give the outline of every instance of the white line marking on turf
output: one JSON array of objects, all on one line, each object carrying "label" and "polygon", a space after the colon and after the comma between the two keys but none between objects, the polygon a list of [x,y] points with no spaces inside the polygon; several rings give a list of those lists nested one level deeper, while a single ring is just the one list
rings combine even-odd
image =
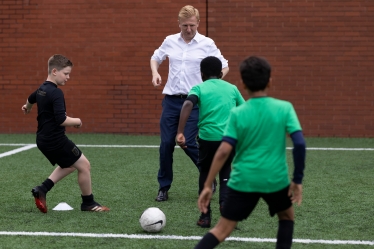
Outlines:
[{"label": "white line marking on turf", "polygon": [[[322,148],[313,147],[309,148],[305,148],[308,150],[325,150],[342,151],[374,151],[374,148]],[[290,147],[287,147],[288,150],[292,150],[294,148]]]},{"label": "white line marking on turf", "polygon": [[[104,147],[111,148],[159,148],[159,145],[81,145],[77,145],[77,146],[82,147],[95,148],[93,147],[106,148]],[[320,150],[345,151],[374,151],[374,148],[331,148],[307,147],[307,150]],[[31,144],[22,144],[24,143],[17,144],[11,143],[7,144],[5,143],[1,144],[0,142],[0,146],[22,146],[33,145]],[[287,150],[291,150],[294,148],[290,147],[286,147]],[[175,146],[175,148],[180,148],[179,146]],[[33,146],[36,147],[36,146],[37,145]]]},{"label": "white line marking on turf", "polygon": [[[159,148],[159,145],[77,145],[80,147],[103,147],[120,148]],[[178,147],[180,146],[175,146]]]},{"label": "white line marking on turf", "polygon": [[[106,234],[84,233],[68,233],[46,232],[14,232],[0,231],[0,235],[23,236],[49,236],[72,237],[83,237],[106,238],[118,238],[141,239],[159,239],[182,240],[199,240],[203,237],[199,236],[187,236],[165,235],[155,235],[119,234]],[[361,245],[374,245],[374,241],[365,241],[343,240],[322,240],[300,239],[293,239],[293,242],[297,243],[312,244],[333,244],[338,245],[342,244]],[[234,237],[230,237],[225,240],[230,241],[255,242],[271,242],[275,243],[277,239],[265,238],[248,238]]]},{"label": "white line marking on turf", "polygon": [[22,151],[28,150],[34,148],[38,146],[34,144],[28,144],[23,147],[19,148],[3,153],[0,154],[0,158],[11,155],[18,153]]}]

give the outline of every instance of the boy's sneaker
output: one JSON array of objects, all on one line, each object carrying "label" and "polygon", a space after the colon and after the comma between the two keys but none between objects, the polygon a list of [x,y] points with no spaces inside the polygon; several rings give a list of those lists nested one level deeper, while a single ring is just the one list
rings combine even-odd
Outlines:
[{"label": "boy's sneaker", "polygon": [[103,212],[111,210],[108,207],[102,206],[99,204],[95,202],[94,204],[90,205],[86,205],[82,203],[81,206],[81,211],[100,212]]},{"label": "boy's sneaker", "polygon": [[210,228],[211,226],[211,213],[206,214],[202,213],[201,214],[199,220],[197,221],[197,225],[203,228]]},{"label": "boy's sneaker", "polygon": [[44,213],[47,213],[46,196],[46,191],[41,186],[37,186],[33,188],[32,191],[31,190],[33,197],[34,195],[35,203],[36,205],[39,210]]}]

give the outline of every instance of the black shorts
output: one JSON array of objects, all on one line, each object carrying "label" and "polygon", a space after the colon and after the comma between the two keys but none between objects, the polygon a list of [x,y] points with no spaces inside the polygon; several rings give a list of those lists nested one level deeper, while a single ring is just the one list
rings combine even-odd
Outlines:
[{"label": "black shorts", "polygon": [[71,166],[81,157],[82,153],[78,147],[70,140],[68,139],[64,139],[64,140],[61,144],[58,149],[50,150],[46,147],[41,144],[37,144],[39,149],[45,156],[50,162],[53,165],[57,164],[62,168],[67,168]]},{"label": "black shorts", "polygon": [[249,216],[255,208],[261,197],[268,205],[270,216],[273,216],[277,213],[285,210],[292,206],[291,198],[288,195],[289,185],[287,187],[279,191],[271,193],[242,192],[237,191],[230,188],[228,188],[228,192],[226,197],[226,201],[223,206],[222,212],[221,213],[224,218],[235,221],[241,221],[248,218]]},{"label": "black shorts", "polygon": [[[209,141],[198,138],[199,149],[199,153],[197,165],[199,167],[200,171],[200,172],[204,172],[208,173],[210,169],[212,162],[216,152],[220,146],[222,141]],[[231,165],[233,158],[235,154],[235,151],[233,150],[226,161],[221,170],[223,171],[227,171],[227,175],[224,177],[228,179],[231,171]]]}]

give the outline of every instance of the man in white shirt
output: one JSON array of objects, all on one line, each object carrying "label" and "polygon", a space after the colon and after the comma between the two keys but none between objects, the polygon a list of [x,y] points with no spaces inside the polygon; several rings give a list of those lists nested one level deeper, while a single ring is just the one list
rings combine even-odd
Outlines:
[{"label": "man in white shirt", "polygon": [[[167,36],[161,46],[155,50],[150,62],[152,73],[152,82],[155,87],[159,87],[162,83],[160,74],[158,72],[159,65],[167,58],[169,58],[169,68],[168,79],[162,93],[165,95],[161,105],[163,109],[160,120],[160,124],[161,142],[159,151],[160,155],[160,167],[158,173],[159,189],[156,201],[166,201],[168,198],[168,190],[170,189],[173,178],[173,173],[172,168],[174,147],[176,146],[175,138],[178,126],[180,111],[186,97],[193,86],[202,82],[200,70],[200,64],[201,60],[209,56],[214,56],[220,59],[222,63],[222,78],[227,74],[229,70],[227,61],[216,46],[213,40],[198,33],[197,30],[200,20],[198,10],[192,6],[188,5],[179,10],[178,21],[181,32],[176,34]],[[198,158],[198,149],[196,139],[198,132],[197,124],[199,115],[197,105],[193,109],[185,127],[184,133],[187,147],[184,150],[196,166]]]}]

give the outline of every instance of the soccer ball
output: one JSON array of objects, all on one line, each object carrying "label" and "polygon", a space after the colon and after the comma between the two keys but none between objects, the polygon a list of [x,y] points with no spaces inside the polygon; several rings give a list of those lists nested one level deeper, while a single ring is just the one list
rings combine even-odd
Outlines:
[{"label": "soccer ball", "polygon": [[165,215],[159,208],[155,207],[150,207],[143,212],[139,220],[140,224],[144,231],[153,233],[161,231],[161,230],[166,224],[166,219]]}]

